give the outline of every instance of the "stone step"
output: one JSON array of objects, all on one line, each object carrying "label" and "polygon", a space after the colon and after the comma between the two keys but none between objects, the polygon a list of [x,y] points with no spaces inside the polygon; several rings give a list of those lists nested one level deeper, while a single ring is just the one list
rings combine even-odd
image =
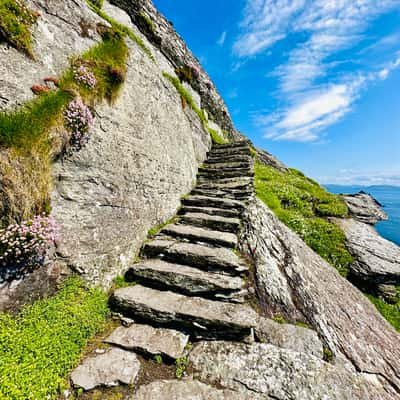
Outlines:
[{"label": "stone step", "polygon": [[[215,246],[222,246],[230,248],[235,248],[237,245],[237,235],[227,232],[216,231],[200,227],[182,224],[172,224],[167,226],[161,230],[160,234],[172,237],[181,239],[185,239],[191,242],[198,243],[207,243],[211,244]],[[204,211],[205,210],[216,210],[212,209],[198,208]]]},{"label": "stone step", "polygon": [[251,156],[250,148],[247,146],[237,146],[239,147],[229,148],[212,148],[208,154],[208,157],[213,157],[223,155],[223,156],[235,154],[236,155],[238,154],[243,155],[247,155]]},{"label": "stone step", "polygon": [[191,336],[209,338],[224,338],[224,340],[239,340],[249,335],[251,331],[257,324],[257,313],[248,306],[210,300],[197,297],[190,297],[170,292],[160,291],[145,287],[141,285],[137,285],[129,287],[117,289],[111,297],[111,307],[129,317],[139,321],[150,321],[152,325],[159,325],[181,329],[190,331]]},{"label": "stone step", "polygon": [[205,165],[211,165],[220,163],[241,162],[247,162],[251,163],[252,161],[252,157],[248,155],[244,154],[230,154],[226,155],[220,154],[222,155],[214,156],[209,156],[204,162]]},{"label": "stone step", "polygon": [[203,189],[195,189],[190,193],[194,196],[209,197],[219,197],[223,198],[227,200],[234,200],[244,202],[249,199],[249,197],[255,192],[252,190],[232,190],[232,189],[224,191],[215,189]]},{"label": "stone step", "polygon": [[217,170],[213,171],[207,170],[199,170],[197,177],[198,176],[199,177],[213,179],[229,178],[252,177],[254,176],[254,172],[252,169],[240,168],[242,169],[224,170]]},{"label": "stone step", "polygon": [[231,169],[243,168],[247,168],[251,169],[253,165],[253,163],[249,160],[241,160],[243,161],[223,162],[217,162],[217,161],[210,163],[204,163],[203,167],[199,168],[202,170],[203,169],[215,170],[224,169],[230,168]]},{"label": "stone step", "polygon": [[168,262],[186,265],[198,268],[207,271],[216,271],[235,276],[239,275],[243,272],[248,270],[247,265],[230,249],[218,247],[211,247],[203,245],[181,242],[178,241],[157,239],[145,244],[142,251],[143,255],[147,258],[159,258]]},{"label": "stone step", "polygon": [[188,343],[189,337],[181,332],[175,330],[162,328],[155,328],[151,326],[142,324],[132,324],[131,326],[127,327],[120,326],[113,331],[110,336],[107,337],[104,342],[110,344],[118,346],[124,349],[129,350],[148,355],[160,355],[175,359],[182,357],[185,353],[185,348]]},{"label": "stone step", "polygon": [[212,148],[215,149],[234,148],[238,147],[249,146],[249,144],[247,141],[243,140],[239,141],[220,144],[214,143]]},{"label": "stone step", "polygon": [[187,213],[179,217],[179,222],[190,225],[209,228],[217,231],[237,233],[240,228],[241,223],[240,219],[236,218],[232,218],[224,217],[202,213]]},{"label": "stone step", "polygon": [[226,182],[226,180],[215,180],[203,179],[196,185],[196,189],[222,190],[232,190],[230,189],[239,190],[250,191],[254,188],[253,183],[247,180],[231,180],[230,182]]},{"label": "stone step", "polygon": [[157,259],[149,259],[141,263],[135,264],[127,271],[126,275],[127,281],[134,281],[151,288],[162,290],[168,290],[187,295],[207,298],[211,299],[238,302],[243,302],[244,288],[244,281],[239,277],[234,277],[211,272],[206,272],[199,269],[179,264],[170,263]]},{"label": "stone step", "polygon": [[181,207],[178,213],[182,215],[186,213],[203,213],[211,215],[216,215],[218,216],[235,218],[240,216],[240,212],[239,210],[231,209],[232,210],[228,209],[209,207],[189,206],[184,206],[182,207]]},{"label": "stone step", "polygon": [[182,200],[182,204],[190,206],[211,207],[221,208],[228,209],[235,209],[241,211],[243,211],[246,205],[242,202],[218,197],[197,195],[190,195],[190,196]]}]

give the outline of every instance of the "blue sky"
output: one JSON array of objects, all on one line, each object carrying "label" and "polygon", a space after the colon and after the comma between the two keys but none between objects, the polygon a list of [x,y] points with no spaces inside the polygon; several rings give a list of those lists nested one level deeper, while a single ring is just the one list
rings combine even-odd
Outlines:
[{"label": "blue sky", "polygon": [[200,2],[177,0],[154,0],[155,6],[171,21],[212,78],[228,106],[236,127],[252,139],[255,144],[271,152],[287,164],[324,183],[359,184],[400,184],[400,0],[204,0]]}]

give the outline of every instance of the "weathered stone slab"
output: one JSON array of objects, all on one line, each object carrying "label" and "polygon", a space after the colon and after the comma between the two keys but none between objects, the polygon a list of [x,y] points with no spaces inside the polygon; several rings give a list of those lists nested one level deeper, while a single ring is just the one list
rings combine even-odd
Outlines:
[{"label": "weathered stone slab", "polygon": [[163,292],[144,287],[140,285],[116,290],[111,299],[113,307],[128,316],[169,326],[177,326],[189,329],[192,335],[210,338],[222,338],[239,339],[249,335],[251,328],[255,327],[257,322],[257,315],[252,308],[242,305],[208,300],[197,297],[189,297],[170,292]]},{"label": "weathered stone slab", "polygon": [[133,384],[140,369],[140,363],[137,357],[134,353],[124,350],[116,348],[112,348],[104,353],[96,356],[85,359],[71,374],[71,380],[74,386],[80,387],[87,391],[99,386],[114,386],[120,383],[127,384]]},{"label": "weathered stone slab", "polygon": [[227,209],[211,207],[186,206],[184,206],[179,210],[179,214],[184,214],[189,212],[194,213],[203,213],[211,215],[216,215],[226,217],[231,217],[233,218],[241,216],[239,210],[231,209]]},{"label": "weathered stone slab", "polygon": [[216,180],[224,178],[243,177],[252,177],[255,173],[251,170],[246,168],[242,169],[222,170],[200,170],[198,174],[198,178],[207,178],[211,179]]},{"label": "weathered stone slab", "polygon": [[375,199],[371,195],[364,192],[362,192],[352,195],[343,195],[342,197],[349,209],[350,215],[355,219],[361,222],[373,225],[382,220],[389,219],[385,212],[381,208],[381,204]]},{"label": "weathered stone slab", "polygon": [[206,161],[204,165],[207,170],[214,170],[225,169],[246,168],[250,169],[252,166],[252,159],[250,158],[245,158],[245,159],[241,161],[227,162],[222,161],[218,162],[216,161],[212,163],[210,163]]},{"label": "weathered stone slab", "polygon": [[195,346],[189,357],[195,371],[194,376],[202,380],[245,393],[249,390],[257,395],[263,395],[265,399],[318,400],[395,400],[394,393],[385,391],[376,378],[370,377],[368,381],[363,375],[352,372],[342,367],[334,366],[310,355],[265,344],[255,343],[251,345],[240,343],[212,341],[199,343]]},{"label": "weathered stone slab", "polygon": [[221,189],[206,189],[198,188],[200,189],[195,189],[190,193],[195,196],[216,197],[241,201],[245,201],[255,192],[252,190],[245,190],[229,189],[225,190]]},{"label": "weathered stone slab", "polygon": [[276,217],[260,200],[254,200],[250,204],[244,216],[244,227],[242,231],[241,248],[254,262],[260,291],[265,309],[272,309],[295,319],[305,318],[316,330],[324,342],[336,356],[344,355],[358,370],[366,373],[379,375],[386,379],[387,387],[400,387],[400,336],[394,329],[379,313],[366,297],[348,281],[339,275],[337,271],[309,248],[301,239],[282,223]]},{"label": "weathered stone slab", "polygon": [[182,380],[157,381],[139,388],[136,393],[126,400],[153,400],[157,399],[174,400],[257,400],[262,399],[257,394],[251,393],[242,393],[227,389],[218,389],[195,380],[189,379]]},{"label": "weathered stone slab", "polygon": [[251,162],[253,158],[249,155],[245,154],[221,154],[214,156],[210,155],[204,162],[205,165],[210,165],[215,163],[228,162],[246,162],[244,161]]},{"label": "weathered stone slab", "polygon": [[128,270],[127,275],[128,279],[143,283],[149,286],[177,292],[193,296],[205,297],[210,298],[243,301],[241,297],[244,286],[244,281],[239,277],[235,277],[214,273],[205,272],[199,269],[177,264],[168,263],[158,259],[151,259],[141,263],[135,264]]},{"label": "weathered stone slab", "polygon": [[[234,233],[217,231],[195,226],[180,224],[172,224],[165,227],[160,233],[169,236],[187,239],[193,242],[209,243],[215,245],[223,246],[232,248],[236,247],[238,239]],[[209,209],[199,207],[198,209],[211,214],[218,215],[212,210],[224,210],[211,208]],[[194,208],[188,207],[195,210],[198,208],[192,207]]]},{"label": "weathered stone slab", "polygon": [[176,359],[183,356],[189,337],[181,332],[175,330],[162,328],[153,328],[153,326],[134,324],[126,328],[121,326],[115,329],[105,341],[105,342],[119,346],[125,349],[143,352],[151,355],[161,354],[161,355]]},{"label": "weathered stone slab", "polygon": [[224,198],[205,196],[192,196],[182,199],[182,203],[186,205],[200,206],[211,207],[215,207],[233,209],[243,210],[245,208],[245,204],[239,201]]},{"label": "weathered stone slab", "polygon": [[240,219],[236,218],[223,217],[215,215],[211,215],[203,213],[186,213],[180,217],[180,222],[183,223],[196,226],[205,227],[215,230],[225,232],[231,232],[235,233],[239,230],[240,226]]},{"label": "weathered stone slab", "polygon": [[271,344],[278,347],[312,355],[322,359],[323,357],[323,346],[319,338],[317,333],[313,330],[298,326],[284,323],[282,324],[266,318],[260,318],[256,331],[256,335],[261,342]]},{"label": "weathered stone slab", "polygon": [[232,275],[237,275],[247,270],[248,268],[244,261],[235,254],[232,250],[224,248],[212,247],[196,244],[180,242],[169,240],[154,240],[144,245],[143,252],[148,258],[159,257],[166,261],[179,263],[199,268],[205,270],[217,270]]},{"label": "weathered stone slab", "polygon": [[400,284],[400,247],[380,236],[373,227],[364,223],[351,219],[339,219],[337,218],[333,220],[342,228],[346,236],[347,244],[349,250],[355,258],[350,268],[351,272],[356,278],[369,282],[374,285],[381,284]]}]

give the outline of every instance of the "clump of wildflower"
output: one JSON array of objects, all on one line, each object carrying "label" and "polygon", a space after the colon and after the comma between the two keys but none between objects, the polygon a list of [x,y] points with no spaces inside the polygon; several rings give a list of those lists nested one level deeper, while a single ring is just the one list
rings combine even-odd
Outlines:
[{"label": "clump of wildflower", "polygon": [[79,64],[81,65],[77,65],[73,66],[73,75],[76,82],[91,89],[95,88],[97,84],[97,80],[94,74],[89,67],[83,64]]},{"label": "clump of wildflower", "polygon": [[32,219],[21,223],[11,225],[5,229],[0,230],[0,269],[13,269],[21,271],[29,269],[32,270],[41,266],[44,264],[47,252],[57,239],[59,230],[55,221],[52,217],[48,217],[44,215],[38,215]]},{"label": "clump of wildflower", "polygon": [[93,115],[91,111],[87,105],[85,105],[81,99],[75,99],[69,103],[68,107],[64,113],[64,119],[66,127],[72,134],[70,141],[71,146],[78,150],[82,148],[89,140],[92,132],[94,121]]}]

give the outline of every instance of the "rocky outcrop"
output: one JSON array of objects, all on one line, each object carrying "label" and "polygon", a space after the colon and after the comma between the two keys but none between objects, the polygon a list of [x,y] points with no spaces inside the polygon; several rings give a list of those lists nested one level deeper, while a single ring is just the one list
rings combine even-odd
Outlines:
[{"label": "rocky outcrop", "polygon": [[374,286],[382,284],[396,285],[400,285],[400,247],[393,243],[381,237],[372,226],[366,224],[352,219],[335,219],[334,221],[341,227],[346,236],[347,246],[349,250],[354,257],[354,261],[349,267],[351,272],[352,278],[369,284]]},{"label": "rocky outcrop", "polygon": [[274,156],[265,150],[261,149],[256,149],[258,161],[265,165],[270,166],[282,172],[284,172],[288,171],[288,167],[278,159]]},{"label": "rocky outcrop", "polygon": [[241,343],[217,342],[204,342],[196,345],[190,356],[190,360],[194,369],[194,376],[212,383],[247,394],[253,393],[264,399],[295,400],[387,400],[397,398],[391,396],[392,392],[387,393],[376,379],[370,379],[360,374],[342,367],[332,365],[312,356],[294,351],[283,349],[270,345],[257,343],[249,345]]},{"label": "rocky outcrop", "polygon": [[129,0],[112,0],[112,3],[126,11],[130,16],[135,24],[153,45],[154,44],[175,68],[188,67],[194,67],[198,73],[193,74],[192,86],[201,95],[201,107],[207,110],[211,120],[213,120],[224,129],[235,134],[229,112],[223,100],[214,85],[196,57],[191,52],[184,41],[176,32],[171,23],[162,16],[154,6],[151,0],[141,0],[133,2]]},{"label": "rocky outcrop", "polygon": [[240,246],[254,263],[258,291],[263,301],[265,312],[277,312],[295,320],[304,317],[316,330],[332,353],[339,358],[344,356],[359,371],[381,377],[389,394],[393,387],[399,392],[400,386],[400,337],[363,294],[338,274],[336,270],[317,255],[296,235],[275,217],[273,213],[260,200],[253,200],[244,216],[244,227]]},{"label": "rocky outcrop", "polygon": [[383,212],[381,208],[381,204],[369,194],[362,191],[358,193],[353,195],[342,195],[342,197],[348,207],[350,215],[355,219],[361,222],[373,225],[380,221],[388,219],[388,216]]}]

